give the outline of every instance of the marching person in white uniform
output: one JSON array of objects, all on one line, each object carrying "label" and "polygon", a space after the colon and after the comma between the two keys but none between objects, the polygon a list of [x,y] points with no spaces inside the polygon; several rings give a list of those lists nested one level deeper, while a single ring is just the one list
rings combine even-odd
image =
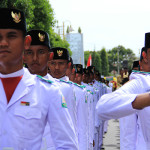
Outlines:
[{"label": "marching person in white uniform", "polygon": [[[139,72],[137,75],[138,78],[132,80],[127,83],[119,89],[116,91],[110,94],[106,94],[103,96],[101,98],[98,102],[96,107],[97,111],[98,114],[101,119],[106,120],[114,118],[120,118],[134,113],[138,113],[138,114],[140,121],[141,128],[145,143],[146,143],[146,149],[149,150],[150,148],[150,124],[150,120],[148,119],[147,119],[150,113],[150,93],[149,95],[150,87],[150,77],[149,73],[145,73],[144,75]],[[143,59],[147,64],[150,69],[150,44],[149,46],[150,40],[147,45],[144,46],[148,48],[146,53]]]},{"label": "marching person in white uniform", "polygon": [[[48,73],[48,68],[47,64],[49,60],[51,55],[50,46],[49,36],[48,33],[47,33],[42,30],[31,30],[27,32],[27,35],[30,35],[32,39],[31,44],[29,49],[25,50],[24,55],[24,63],[26,63],[26,65],[31,74],[36,74],[41,76],[47,79],[48,79],[53,82],[56,83],[56,80],[53,78],[48,76],[50,76]],[[41,150],[56,150],[52,137],[50,133],[50,127],[48,122],[45,128],[44,133],[42,140],[42,143]]]},{"label": "marching person in white uniform", "polygon": [[73,87],[73,86],[69,81],[68,83],[69,79],[66,75],[66,72],[67,68],[72,64],[69,61],[69,52],[66,48],[56,47],[51,49],[54,54],[53,59],[48,62],[49,72],[50,70],[50,75],[54,78],[58,79],[62,82],[60,82],[61,90],[65,98],[67,105],[67,107],[71,116],[76,133],[76,137],[77,135],[77,110],[75,97],[75,93]]},{"label": "marching person in white uniform", "polygon": [[67,149],[71,149],[78,150],[77,143],[74,127],[72,128],[73,124],[69,113],[67,108],[64,108],[62,104],[63,95],[55,84],[44,81],[46,80],[41,79],[36,76],[29,73],[28,70],[23,68],[22,59],[23,54],[23,50],[29,48],[31,39],[30,36],[25,37],[26,33],[26,27],[24,15],[20,10],[3,8],[0,8],[0,19],[2,20],[0,23],[0,93],[1,97],[0,106],[0,149],[5,150],[40,150],[42,139],[43,134],[46,123],[49,122],[53,139],[55,145],[57,150]]},{"label": "marching person in white uniform", "polygon": [[75,94],[76,96],[77,112],[77,119],[78,133],[79,149],[80,150],[88,150],[88,104],[87,99],[88,101],[87,96],[88,96],[86,90],[84,86],[81,86],[82,77],[83,71],[82,65],[80,64],[74,64],[75,71],[76,75],[76,83],[72,84],[74,85]]},{"label": "marching person in white uniform", "polygon": [[[128,116],[120,118],[119,120],[120,130],[120,149],[123,150],[127,150],[125,149],[132,150],[134,149],[137,150],[136,146],[137,140],[137,134],[139,126],[138,121],[138,117],[137,113],[133,114],[132,114]],[[132,70],[139,70],[139,61],[134,61],[133,64]],[[135,77],[136,79],[136,76],[132,74],[130,76],[130,80],[134,79]]]},{"label": "marching person in white uniform", "polygon": [[88,150],[93,150],[93,133],[94,135],[93,130],[93,126],[92,128],[93,120],[94,116],[91,114],[93,114],[92,111],[93,106],[92,108],[93,102],[93,94],[91,90],[90,92],[90,88],[91,88],[88,84],[88,80],[90,75],[88,70],[87,69],[83,69],[84,72],[83,77],[83,82],[80,83],[84,86],[85,86],[86,90],[87,90],[88,98],[87,103],[88,101]]}]

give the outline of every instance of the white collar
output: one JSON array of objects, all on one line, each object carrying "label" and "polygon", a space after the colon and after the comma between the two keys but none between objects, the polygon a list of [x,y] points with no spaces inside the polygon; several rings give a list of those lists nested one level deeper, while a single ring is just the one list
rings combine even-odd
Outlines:
[{"label": "white collar", "polygon": [[24,69],[22,67],[22,69],[12,73],[8,74],[1,74],[0,72],[0,77],[3,78],[16,77],[20,76],[24,74]]},{"label": "white collar", "polygon": [[69,77],[67,76],[65,76],[59,79],[61,79],[67,81],[69,81]]}]

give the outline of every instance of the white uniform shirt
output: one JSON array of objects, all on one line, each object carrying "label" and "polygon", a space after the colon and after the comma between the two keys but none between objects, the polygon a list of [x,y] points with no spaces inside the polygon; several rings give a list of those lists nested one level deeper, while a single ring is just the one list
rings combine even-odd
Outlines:
[{"label": "white uniform shirt", "polygon": [[139,78],[138,79],[134,79],[127,83],[119,89],[114,92],[110,94],[107,94],[101,97],[101,98],[98,102],[96,107],[97,111],[98,114],[100,118],[106,120],[108,119],[124,117],[125,116],[130,115],[137,112],[140,119],[140,123],[143,136],[147,146],[147,149],[150,149],[150,120],[148,119],[150,114],[150,107],[147,107],[139,111],[134,109],[133,110],[132,103],[135,99],[137,95],[142,93],[149,92],[150,90],[150,76],[148,75],[144,75],[138,74]]},{"label": "white uniform shirt", "polygon": [[[140,126],[141,128],[140,123],[138,119],[139,118],[137,113],[133,114],[132,114],[128,116],[120,118],[119,120],[120,128],[120,150],[127,150],[125,149],[132,150],[145,150],[146,148],[142,133],[140,128]],[[138,76],[136,72],[135,74],[134,72],[130,74],[129,78],[130,80],[135,79],[140,77]]]},{"label": "white uniform shirt", "polygon": [[[69,83],[61,81],[58,79],[53,78],[51,75],[47,74],[45,77],[45,78],[50,80],[54,82],[55,82],[63,94],[63,95],[65,98],[69,112],[71,116],[72,121],[73,119],[73,123],[76,133],[76,137],[77,135],[77,115],[75,114],[76,112],[76,104],[74,92],[72,87],[73,86],[69,84]],[[47,124],[44,132],[43,141],[43,142],[41,150],[45,149],[43,148],[45,147],[50,148],[47,150],[51,150],[55,149],[55,146],[53,142],[53,138],[50,133],[50,129],[51,130],[48,123]],[[68,78],[64,77],[65,81],[67,81],[67,79]]]},{"label": "white uniform shirt", "polygon": [[94,136],[94,121],[95,117],[94,119],[95,115],[94,117],[93,114],[94,109],[93,111],[94,107],[94,93],[92,93],[93,89],[93,87],[87,84],[83,83],[81,83],[87,87],[85,88],[89,91],[88,94],[88,103],[89,107],[88,105],[89,111],[88,110],[89,114],[88,117],[89,117],[88,121],[89,119],[89,126],[88,124],[89,128],[89,144],[93,144]]},{"label": "white uniform shirt", "polygon": [[[4,90],[1,80],[0,83],[0,93],[1,97],[0,104],[0,150],[8,150],[6,149],[14,150],[39,150],[41,146],[44,129],[47,122],[48,121],[50,125],[52,137],[57,150],[68,149],[78,150],[77,144],[77,140],[74,128],[72,128],[73,124],[67,108],[62,108],[62,94],[58,88],[53,84],[47,83],[34,75],[30,74],[27,69],[24,69],[24,73],[22,78],[15,90],[13,94],[9,103],[7,104],[6,96]],[[30,106],[26,105],[22,105],[22,103],[25,103],[28,102]]]},{"label": "white uniform shirt", "polygon": [[85,90],[85,89],[82,88],[77,86],[78,85],[74,85],[75,94],[76,98],[77,108],[77,120],[78,136],[79,146],[79,150],[87,150],[88,148],[88,107],[87,98],[87,94]]}]

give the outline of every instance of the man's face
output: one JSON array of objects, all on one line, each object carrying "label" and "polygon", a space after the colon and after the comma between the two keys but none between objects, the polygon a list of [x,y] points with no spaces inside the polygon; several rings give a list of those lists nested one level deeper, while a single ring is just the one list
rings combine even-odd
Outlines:
[{"label": "man's face", "polygon": [[48,66],[49,67],[51,76],[55,78],[59,78],[57,79],[64,77],[66,75],[66,71],[68,67],[68,61],[67,60],[59,59],[55,59],[57,60],[53,60],[49,61]]},{"label": "man's face", "polygon": [[147,58],[147,60],[148,64],[147,62],[148,73],[150,70],[150,48],[148,48],[147,51],[147,56],[146,54]]},{"label": "man's face", "polygon": [[49,57],[49,48],[47,46],[41,45],[31,45],[29,49],[24,51],[24,60],[28,67],[29,71],[33,74],[38,74],[44,76],[47,74],[47,67],[48,69],[47,65]]},{"label": "man's face", "polygon": [[15,65],[17,69],[19,63],[20,65],[22,62],[22,57],[24,48],[25,50],[24,39],[23,34],[21,30],[9,29],[0,29],[0,65],[7,66],[5,65],[9,66],[13,66]]},{"label": "man's face", "polygon": [[71,81],[76,83],[76,76],[75,69],[72,69],[69,79]]},{"label": "man's face", "polygon": [[95,74],[94,75],[95,80],[99,81],[99,76]]},{"label": "man's face", "polygon": [[67,68],[66,72],[66,76],[68,76],[70,78],[72,72],[72,68],[71,65]]},{"label": "man's face", "polygon": [[90,82],[92,82],[94,78],[94,74],[92,73],[90,73]]},{"label": "man's face", "polygon": [[76,73],[76,83],[81,84],[82,78],[82,74],[78,73]]},{"label": "man's face", "polygon": [[87,74],[83,73],[82,78],[83,82],[86,83],[87,83],[88,78],[87,80],[88,77]]}]

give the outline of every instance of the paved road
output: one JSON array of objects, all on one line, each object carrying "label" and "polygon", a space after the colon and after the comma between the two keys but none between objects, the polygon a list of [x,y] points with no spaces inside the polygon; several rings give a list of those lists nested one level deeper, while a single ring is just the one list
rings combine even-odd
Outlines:
[{"label": "paved road", "polygon": [[108,123],[108,127],[107,132],[104,136],[103,141],[103,146],[105,149],[106,150],[119,150],[120,148],[120,136],[119,121],[117,120],[109,120]]}]

